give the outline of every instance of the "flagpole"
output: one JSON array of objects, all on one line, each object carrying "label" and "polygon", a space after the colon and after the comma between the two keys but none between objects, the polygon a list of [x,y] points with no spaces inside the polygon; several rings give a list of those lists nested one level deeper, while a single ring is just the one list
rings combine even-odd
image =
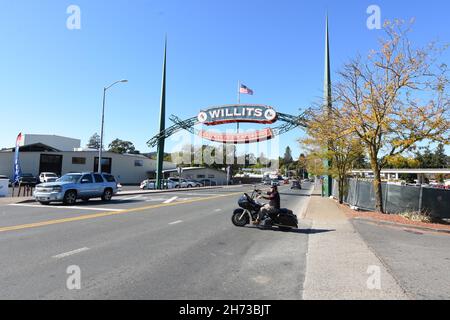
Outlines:
[{"label": "flagpole", "polygon": [[[241,84],[240,80],[238,80],[238,106],[240,103],[240,94]],[[240,127],[239,122],[237,122],[237,133],[239,133],[239,131]]]},{"label": "flagpole", "polygon": [[238,104],[240,104],[240,91],[241,83],[239,79],[238,84]]}]

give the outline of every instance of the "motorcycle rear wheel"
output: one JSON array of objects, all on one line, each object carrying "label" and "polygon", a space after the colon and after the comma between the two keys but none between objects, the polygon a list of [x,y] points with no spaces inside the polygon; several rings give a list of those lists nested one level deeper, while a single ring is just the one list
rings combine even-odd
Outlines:
[{"label": "motorcycle rear wheel", "polygon": [[244,210],[238,209],[236,210],[235,210],[232,216],[232,222],[235,226],[239,227],[243,227],[250,223],[248,215],[246,214],[242,217]]}]

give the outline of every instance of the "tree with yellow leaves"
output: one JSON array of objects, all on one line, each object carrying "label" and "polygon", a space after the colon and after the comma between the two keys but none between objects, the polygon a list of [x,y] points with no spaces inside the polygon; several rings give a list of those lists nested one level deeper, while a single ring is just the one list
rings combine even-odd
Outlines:
[{"label": "tree with yellow leaves", "polygon": [[[309,110],[308,115],[307,137],[299,142],[309,151],[309,160],[311,164],[311,173],[314,169],[316,175],[330,175],[335,178],[338,184],[339,202],[343,203],[346,190],[348,175],[353,166],[354,162],[360,158],[363,151],[363,146],[358,138],[354,133],[346,131],[339,119],[339,108],[333,107],[330,111],[329,106],[319,106],[318,108]],[[328,159],[331,163],[331,167],[326,169],[323,165],[323,161],[319,161],[319,166],[317,166],[317,159]]]},{"label": "tree with yellow leaves", "polygon": [[449,99],[446,91],[448,83],[447,72],[447,65],[438,63],[439,56],[446,47],[439,48],[434,42],[422,48],[413,48],[408,36],[412,24],[396,21],[392,23],[388,21],[384,24],[385,38],[380,40],[380,48],[371,52],[367,59],[358,58],[347,63],[339,73],[340,79],[333,92],[340,107],[339,120],[345,131],[356,135],[363,144],[369,156],[371,167],[375,175],[374,184],[376,196],[376,210],[384,213],[380,170],[394,157],[414,148],[419,141],[438,141],[448,144],[450,124],[449,119]]}]

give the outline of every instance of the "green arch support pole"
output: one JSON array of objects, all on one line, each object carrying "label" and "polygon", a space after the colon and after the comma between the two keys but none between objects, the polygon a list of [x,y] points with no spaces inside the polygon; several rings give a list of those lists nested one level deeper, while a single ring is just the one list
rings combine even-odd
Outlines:
[{"label": "green arch support pole", "polygon": [[[166,113],[165,115],[166,89],[166,69],[167,47],[167,36],[165,40],[164,57],[163,65],[162,84],[161,98],[160,109],[160,132],[165,131],[165,121]],[[157,182],[156,189],[162,189],[163,170],[164,160],[164,156],[165,138],[161,138],[158,140],[157,155],[157,163],[156,182]]]},{"label": "green arch support pole", "polygon": [[[329,37],[328,14],[326,20],[326,28],[325,51],[325,66],[324,89],[324,101],[330,113],[332,108],[332,92],[331,75],[330,60]],[[322,194],[324,197],[328,197],[332,196],[332,185],[333,181],[332,176],[328,175],[324,179],[322,190]],[[325,159],[324,162],[324,167],[327,169],[331,168],[332,164],[331,159]]]}]

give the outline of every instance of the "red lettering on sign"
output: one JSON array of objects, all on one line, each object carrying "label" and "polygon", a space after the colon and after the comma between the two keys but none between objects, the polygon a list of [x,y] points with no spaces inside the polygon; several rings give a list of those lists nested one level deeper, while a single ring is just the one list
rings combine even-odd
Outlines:
[{"label": "red lettering on sign", "polygon": [[205,131],[203,130],[199,132],[199,136],[205,139],[210,141],[223,143],[242,144],[252,143],[266,141],[272,139],[274,136],[272,129],[268,128],[267,129],[241,133],[226,133],[211,131]]}]

